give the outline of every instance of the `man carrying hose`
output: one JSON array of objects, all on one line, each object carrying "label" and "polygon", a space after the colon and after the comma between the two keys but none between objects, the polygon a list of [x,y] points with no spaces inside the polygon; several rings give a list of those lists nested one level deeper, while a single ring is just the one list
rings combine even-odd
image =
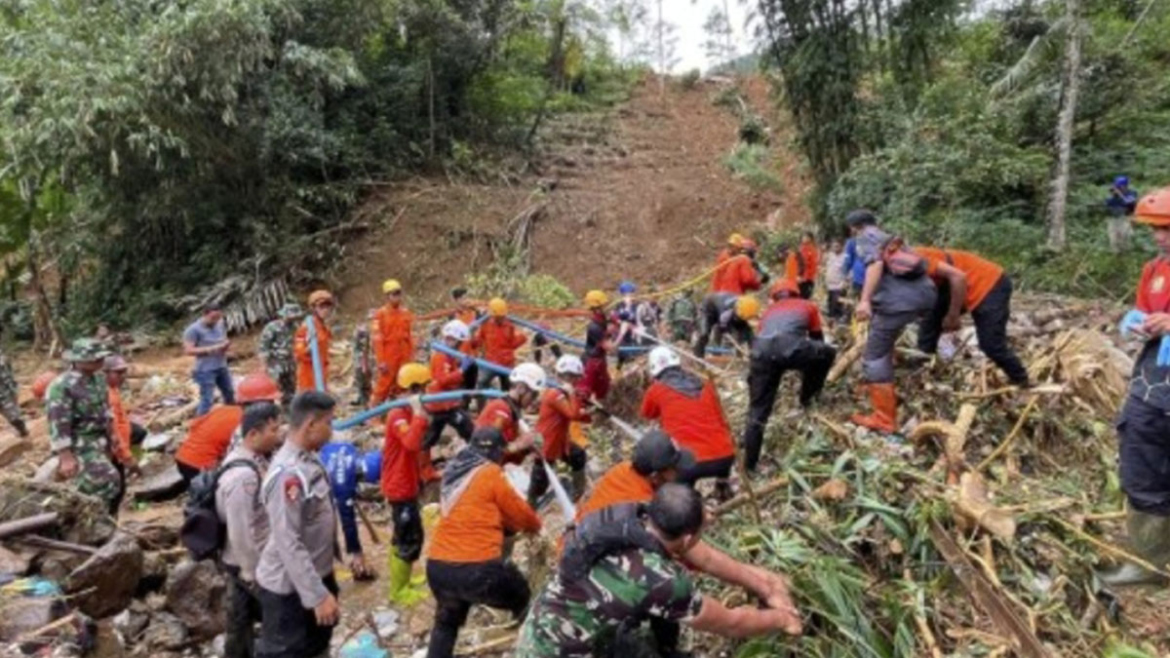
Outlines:
[{"label": "man carrying hose", "polygon": [[318,290],[310,294],[308,299],[309,313],[294,335],[294,354],[297,365],[296,388],[298,393],[317,389],[316,377],[313,357],[314,351],[318,356],[322,390],[328,390],[329,358],[332,334],[329,324],[335,305],[333,295],[325,290]]},{"label": "man carrying hose", "polygon": [[[513,322],[507,318],[509,310],[507,303],[503,298],[494,298],[488,303],[489,317],[478,329],[474,342],[476,348],[482,350],[483,359],[507,368],[512,368],[516,363],[516,351],[527,342],[527,337],[517,329]],[[500,390],[509,390],[510,384],[508,376],[482,368],[479,374],[477,388],[486,388],[498,380]]]},{"label": "man carrying hose", "polygon": [[[555,371],[559,381],[554,385],[548,387],[542,392],[536,430],[543,438],[542,457],[550,466],[561,460],[570,466],[572,476],[572,499],[577,500],[583,495],[586,487],[586,471],[587,455],[585,449],[570,439],[570,427],[573,422],[591,423],[591,417],[574,387],[584,374],[583,364],[577,356],[563,355],[555,365]],[[550,486],[547,473],[538,459],[533,466],[527,500],[534,508]]]},{"label": "man carrying hose", "polygon": [[[429,450],[439,442],[443,430],[448,426],[454,427],[459,436],[465,440],[469,439],[474,428],[473,423],[461,400],[455,400],[447,403],[432,403],[426,407],[432,418],[424,443],[425,449]],[[430,395],[459,390],[463,384],[467,371],[475,365],[473,358],[465,354],[460,358],[438,350],[433,350],[430,361],[431,385],[426,389]],[[458,320],[452,320],[445,324],[441,333],[441,339],[446,346],[452,350],[460,350],[470,337],[467,325]]]}]

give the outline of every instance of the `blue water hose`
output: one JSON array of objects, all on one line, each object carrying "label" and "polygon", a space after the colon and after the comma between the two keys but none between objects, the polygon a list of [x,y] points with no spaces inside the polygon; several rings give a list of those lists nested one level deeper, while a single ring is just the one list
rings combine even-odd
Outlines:
[{"label": "blue water hose", "polygon": [[[410,396],[384,402],[384,403],[343,420],[334,421],[332,428],[336,431],[345,430],[362,424],[372,419],[383,415],[392,409],[409,406],[410,402]],[[493,389],[483,390],[458,390],[422,396],[421,401],[425,404],[457,401],[469,397],[479,396],[487,398],[501,398],[506,396],[505,392]]]},{"label": "blue water hose", "polygon": [[507,377],[511,375],[511,369],[496,363],[468,355],[458,350],[454,349],[439,341],[433,341],[430,345],[431,350],[439,352],[453,357],[459,359],[466,357],[470,357],[476,364],[481,369],[496,373]]},{"label": "blue water hose", "polygon": [[[516,317],[509,314],[508,319],[519,326],[526,328],[567,345],[582,349],[586,348],[584,342]],[[649,352],[655,346],[622,346],[617,350],[623,354],[639,354]],[[732,351],[727,348],[715,347],[710,347],[707,351],[714,354],[728,354]]]},{"label": "blue water hose", "polygon": [[307,337],[309,344],[314,377],[315,387],[318,392],[325,392],[325,383],[315,325],[314,318],[310,316],[305,319],[307,330]]}]

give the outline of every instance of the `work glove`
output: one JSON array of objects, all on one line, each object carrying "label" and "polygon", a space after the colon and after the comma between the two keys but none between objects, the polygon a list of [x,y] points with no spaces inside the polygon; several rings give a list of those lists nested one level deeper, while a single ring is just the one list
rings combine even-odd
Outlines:
[{"label": "work glove", "polygon": [[1156,365],[1160,367],[1170,366],[1170,334],[1169,334],[1162,337],[1159,348]]},{"label": "work glove", "polygon": [[1124,316],[1119,326],[1121,336],[1128,339],[1137,330],[1141,328],[1146,319],[1146,314],[1135,309],[1131,309]]}]

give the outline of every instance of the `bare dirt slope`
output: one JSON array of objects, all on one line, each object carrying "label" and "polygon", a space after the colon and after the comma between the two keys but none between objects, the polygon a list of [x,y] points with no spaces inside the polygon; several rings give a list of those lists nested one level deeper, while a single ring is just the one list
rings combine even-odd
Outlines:
[{"label": "bare dirt slope", "polygon": [[[579,294],[593,287],[611,288],[626,277],[644,284],[678,281],[681,275],[706,266],[727,234],[807,219],[802,200],[808,186],[797,157],[787,151],[788,137],[780,131],[772,139],[785,193],[754,190],[734,177],[722,161],[737,143],[738,118],[712,102],[722,85],[705,82],[688,91],[669,84],[663,97],[655,80],[648,80],[636,88],[629,102],[609,112],[561,117],[542,130],[543,155],[535,175],[493,185],[464,184],[446,179],[418,180],[386,186],[359,211],[375,229],[351,250],[352,257],[342,275],[341,293],[348,312],[378,304],[382,279],[401,278],[412,292],[416,308],[440,306],[445,291],[492,261],[491,242],[506,239],[508,221],[537,204],[543,208],[531,234],[531,271],[553,275]],[[754,78],[745,85],[750,104],[774,127],[780,123],[769,108],[765,82]]]}]

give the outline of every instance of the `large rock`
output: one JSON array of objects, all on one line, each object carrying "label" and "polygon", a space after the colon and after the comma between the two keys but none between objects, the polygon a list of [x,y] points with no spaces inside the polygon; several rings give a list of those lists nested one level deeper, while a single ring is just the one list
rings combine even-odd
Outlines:
[{"label": "large rock", "polygon": [[143,573],[136,593],[136,597],[144,597],[149,593],[161,591],[165,585],[170,569],[170,564],[164,555],[158,552],[146,552],[144,556]]},{"label": "large rock", "polygon": [[199,562],[184,561],[172,570],[165,587],[166,599],[166,609],[180,619],[189,628],[191,640],[205,640],[213,638],[224,630],[225,620],[224,608],[226,585],[224,577],[212,561],[206,560]]},{"label": "large rock", "polygon": [[150,612],[148,607],[140,601],[134,601],[131,606],[114,617],[112,622],[114,628],[122,637],[126,643],[132,645],[137,643],[150,621]]},{"label": "large rock", "polygon": [[71,574],[65,581],[65,591],[75,595],[74,604],[86,614],[99,619],[116,614],[129,605],[138,586],[143,570],[144,557],[136,539],[120,532]]},{"label": "large rock", "polygon": [[49,482],[34,482],[22,477],[0,477],[0,522],[15,520],[49,512],[56,512],[58,516],[58,529],[54,536],[70,542],[94,546],[102,545],[113,536],[116,529],[115,521],[107,512],[105,503],[98,498],[79,493],[68,484]]}]

